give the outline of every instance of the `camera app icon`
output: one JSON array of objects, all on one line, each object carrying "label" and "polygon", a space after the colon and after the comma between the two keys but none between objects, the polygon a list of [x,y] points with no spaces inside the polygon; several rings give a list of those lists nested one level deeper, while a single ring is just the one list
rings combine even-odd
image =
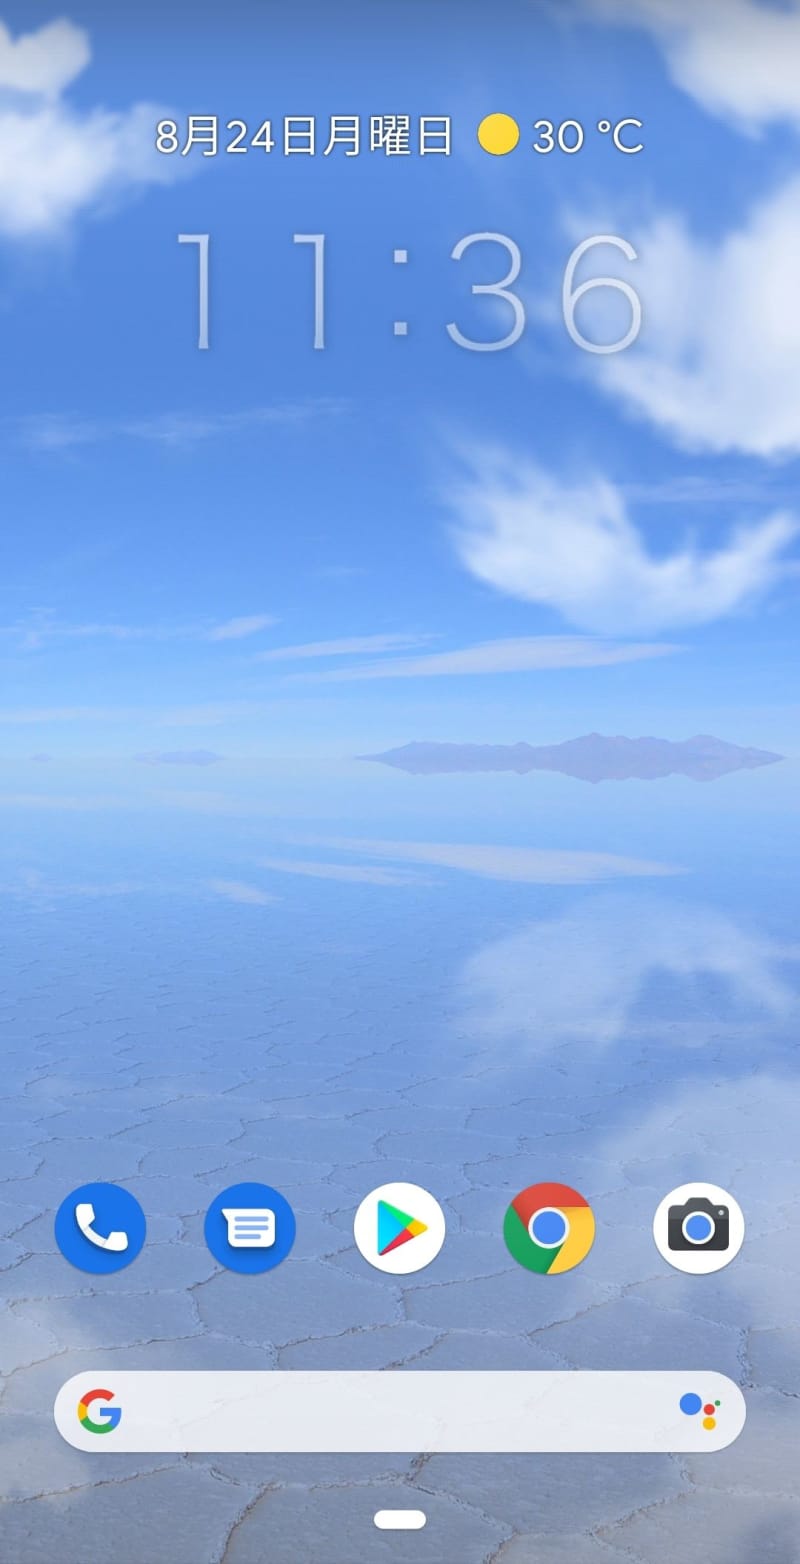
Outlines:
[{"label": "camera app icon", "polygon": [[701,1249],[727,1252],[730,1246],[730,1211],[728,1205],[715,1205],[705,1197],[693,1196],[681,1205],[669,1206],[668,1211],[668,1246],[671,1251],[695,1251]]},{"label": "camera app icon", "polygon": [[675,1188],[661,1201],[655,1214],[653,1226],[654,1239],[659,1252],[673,1267],[690,1274],[707,1274],[721,1269],[733,1260],[741,1248],[744,1237],[745,1225],[742,1211],[734,1197],[718,1186],[704,1183],[692,1183]]}]

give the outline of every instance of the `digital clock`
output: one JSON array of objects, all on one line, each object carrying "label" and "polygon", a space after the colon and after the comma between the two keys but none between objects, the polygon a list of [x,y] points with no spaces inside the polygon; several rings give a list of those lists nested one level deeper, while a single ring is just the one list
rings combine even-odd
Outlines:
[{"label": "digital clock", "polygon": [[[632,285],[626,280],[610,276],[592,276],[576,284],[576,270],[587,252],[601,246],[615,247],[630,261],[637,260],[637,252],[627,239],[611,234],[595,234],[575,245],[565,265],[561,293],[562,315],[567,332],[574,343],[584,351],[601,355],[618,353],[630,347],[638,337],[642,321],[641,300]],[[525,303],[514,287],[522,270],[522,251],[515,240],[501,232],[479,231],[465,235],[454,244],[449,257],[458,263],[472,246],[479,244],[500,246],[510,263],[505,274],[496,280],[471,284],[471,294],[502,301],[511,310],[511,328],[500,337],[484,340],[468,337],[453,319],[444,328],[457,347],[472,352],[495,352],[509,349],[519,341],[527,326]],[[622,336],[606,344],[593,341],[580,330],[576,318],[577,305],[587,294],[601,289],[612,289],[622,294],[630,306],[630,324]],[[327,235],[323,233],[293,233],[293,244],[311,246],[313,253],[313,349],[325,350],[326,297],[325,274]],[[210,233],[178,234],[178,243],[198,246],[198,349],[205,350],[210,346],[209,278],[211,239]],[[394,337],[403,338],[408,336],[408,321],[396,319],[393,324]],[[393,264],[407,264],[409,256],[408,248],[394,248]]]}]

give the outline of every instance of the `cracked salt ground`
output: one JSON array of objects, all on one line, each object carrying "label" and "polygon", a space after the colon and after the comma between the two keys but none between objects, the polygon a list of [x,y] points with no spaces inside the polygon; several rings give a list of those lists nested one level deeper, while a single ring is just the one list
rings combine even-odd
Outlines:
[{"label": "cracked salt ground", "polygon": [[[710,813],[692,836],[683,793],[665,787],[681,818],[681,859],[699,879],[653,890],[506,885],[437,873],[437,883],[416,888],[315,882],[281,884],[282,902],[251,907],[175,893],[20,904],[2,925],[5,1056],[0,1102],[0,1292],[6,1303],[0,1347],[0,1557],[11,1564],[84,1564],[87,1535],[121,1564],[478,1564],[654,1564],[681,1557],[713,1564],[800,1564],[800,1521],[795,1478],[800,1389],[800,1341],[794,1305],[800,1262],[795,914],[775,894],[773,820],[758,857],[759,817],[751,810],[746,834]],[[744,1385],[751,1413],[743,1437],[716,1457],[424,1457],[84,1456],[57,1439],[50,1414],[58,1385],[98,1360],[107,1368],[392,1368],[715,1367]],[[599,1237],[584,1266],[560,1279],[533,1278],[510,1260],[500,1234],[508,1194],[542,1176],[574,1182],[594,1203]],[[700,1175],[735,1190],[748,1215],[748,1244],[730,1269],[698,1281],[664,1267],[651,1241],[652,1211],[666,1189]],[[293,1257],[266,1279],[220,1272],[203,1243],[203,1213],[218,1189],[238,1179],[264,1179],[286,1192],[299,1217]],[[133,1266],[103,1281],[74,1271],[54,1249],[51,1215],[67,1190],[90,1178],[119,1179],[145,1206],[149,1241]],[[366,1190],[393,1177],[425,1184],[445,1206],[449,1238],[430,1269],[396,1280],[369,1269],[352,1246],[352,1212]],[[371,1522],[377,1508],[422,1507],[429,1523],[419,1534],[378,1534]],[[746,914],[734,912],[743,875],[749,884]],[[225,861],[223,826],[213,851]]]}]

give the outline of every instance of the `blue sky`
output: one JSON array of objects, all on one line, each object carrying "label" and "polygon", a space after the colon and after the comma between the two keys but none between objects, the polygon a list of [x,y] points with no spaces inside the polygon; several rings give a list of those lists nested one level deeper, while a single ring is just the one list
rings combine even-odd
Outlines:
[{"label": "blue sky", "polygon": [[[575,0],[571,5],[477,4],[412,7],[239,5],[234,28],[217,6],[72,5],[64,18],[41,4],[0,9],[0,131],[13,154],[0,172],[0,313],[3,474],[0,754],[70,759],[209,747],[229,755],[347,753],[417,738],[556,741],[589,729],[683,737],[697,730],[793,752],[797,710],[792,675],[798,588],[795,498],[800,435],[800,322],[794,273],[800,225],[795,172],[800,92],[783,64],[800,29],[800,12],[734,0],[724,8],[729,35],[743,44],[723,56],[712,45],[715,4]],[[330,114],[451,115],[453,156],[270,156],[159,158],[150,146],[156,119],[195,112],[279,126],[285,114],[316,114],[323,139]],[[588,257],[580,280],[605,272],[633,283],[643,301],[642,333],[623,355],[587,355],[567,337],[560,311],[561,278],[573,245],[594,233],[620,234],[638,249],[635,263],[608,249]],[[501,278],[509,262],[495,244],[449,259],[457,239],[478,231],[506,232],[520,246],[527,331],[508,352],[467,353],[450,341],[445,323],[485,338],[508,330],[509,307],[469,295],[472,283]],[[211,350],[196,351],[196,253],[177,233],[211,233]],[[581,120],[588,140],[579,155],[538,157],[529,147],[537,117]],[[292,233],[326,233],[326,351],[312,349],[311,252]],[[507,158],[489,158],[474,139],[478,120],[500,108],[522,123],[521,145]],[[645,153],[624,158],[592,126],[632,114],[644,120]],[[626,315],[594,308],[608,291],[586,301],[582,330],[615,335]],[[740,64],[755,50],[772,87]]]}]

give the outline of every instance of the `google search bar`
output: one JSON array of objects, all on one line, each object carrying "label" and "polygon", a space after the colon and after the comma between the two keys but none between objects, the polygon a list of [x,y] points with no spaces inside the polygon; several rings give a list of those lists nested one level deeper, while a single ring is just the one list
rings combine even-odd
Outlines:
[{"label": "google search bar", "polygon": [[746,1413],[743,1395],[731,1379],[712,1371],[593,1372],[573,1371],[269,1371],[263,1372],[121,1371],[100,1366],[69,1379],[55,1397],[54,1416],[58,1431],[71,1446],[96,1454],[133,1453],[390,1453],[713,1452],[729,1446],[743,1429]]}]

